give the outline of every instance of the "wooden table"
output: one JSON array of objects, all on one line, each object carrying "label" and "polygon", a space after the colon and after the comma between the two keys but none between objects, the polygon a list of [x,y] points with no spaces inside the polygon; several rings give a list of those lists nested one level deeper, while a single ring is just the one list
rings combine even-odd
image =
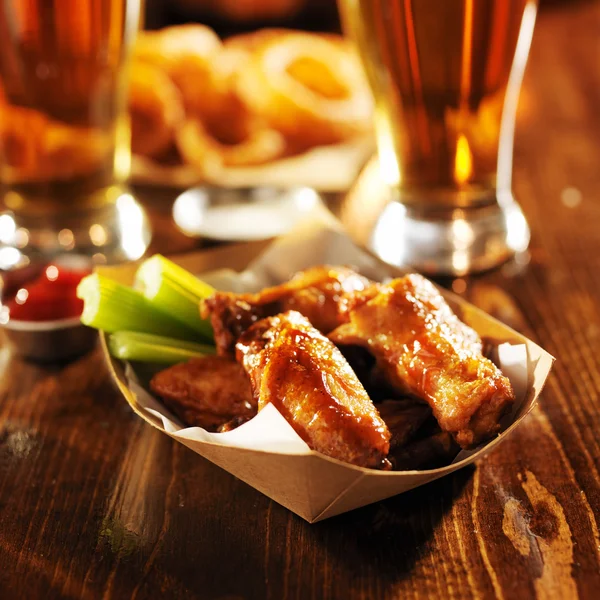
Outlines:
[{"label": "wooden table", "polygon": [[[515,154],[515,190],[534,231],[529,264],[515,263],[475,280],[454,282],[454,289],[536,340],[559,359],[537,409],[500,449],[474,467],[400,496],[312,526],[142,422],[119,396],[97,350],[65,366],[41,366],[14,359],[5,348],[0,353],[0,598],[159,598],[261,599],[490,598],[597,598],[600,591],[598,515],[600,511],[600,177],[600,4],[574,1],[548,8],[540,15],[524,89]],[[157,231],[155,247],[166,253],[187,250],[198,244],[179,236],[169,222],[169,205],[155,198],[149,205]]]}]

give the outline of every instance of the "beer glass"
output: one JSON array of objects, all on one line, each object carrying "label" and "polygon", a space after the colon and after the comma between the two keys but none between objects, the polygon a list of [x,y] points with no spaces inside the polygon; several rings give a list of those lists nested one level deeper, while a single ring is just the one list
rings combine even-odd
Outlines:
[{"label": "beer glass", "polygon": [[378,151],[379,175],[370,167],[344,207],[343,219],[352,233],[389,263],[412,266],[426,272],[458,275],[493,267],[529,244],[529,228],[511,192],[513,136],[518,96],[533,31],[537,7],[537,0],[338,0],[344,27],[358,48],[375,100],[375,125]]},{"label": "beer glass", "polygon": [[128,55],[139,25],[141,0],[0,0],[0,33],[3,41],[0,51],[0,178],[3,185],[3,212],[0,216],[0,268],[10,268],[34,258],[47,258],[66,253],[87,255],[101,262],[138,258],[147,250],[149,231],[145,214],[125,185],[130,159],[130,140],[126,108]]}]

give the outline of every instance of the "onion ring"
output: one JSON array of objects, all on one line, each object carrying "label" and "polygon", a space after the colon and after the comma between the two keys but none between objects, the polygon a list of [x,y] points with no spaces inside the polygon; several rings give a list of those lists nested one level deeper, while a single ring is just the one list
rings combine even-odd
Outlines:
[{"label": "onion ring", "polygon": [[184,113],[179,92],[168,76],[159,69],[151,65],[136,60],[132,67],[130,75],[129,102],[129,111],[131,123],[131,150],[135,154],[151,157],[155,157],[168,150],[174,140],[175,129],[180,126],[184,119]]},{"label": "onion ring", "polygon": [[250,58],[250,54],[246,51],[241,49],[224,47],[220,52],[216,54],[211,64],[211,72],[204,90],[204,110],[199,114],[195,115],[204,121],[213,135],[222,142],[229,144],[234,144],[249,137],[256,126],[256,116],[251,113],[237,92],[236,82],[239,74],[244,68]]},{"label": "onion ring", "polygon": [[263,119],[252,112],[238,92],[237,79],[247,66],[252,57],[252,53],[267,42],[278,39],[290,30],[269,28],[230,37],[224,41],[222,49],[213,56],[210,67],[210,76],[204,90],[204,111],[198,115],[204,122],[213,137],[228,145],[235,144],[250,137],[259,127],[267,127]]},{"label": "onion ring", "polygon": [[3,105],[0,114],[0,153],[2,157],[2,166],[22,175],[27,176],[34,172],[41,162],[42,150],[41,144],[47,125],[47,118],[40,112],[27,108],[15,107],[8,105]]},{"label": "onion ring", "polygon": [[111,177],[114,166],[114,137],[110,132],[98,127],[81,127],[67,125],[58,121],[49,120],[43,139],[43,159],[42,164],[49,178],[60,179],[67,179],[96,173],[101,177]]},{"label": "onion ring", "polygon": [[48,118],[38,111],[29,108],[13,106],[2,106],[0,122],[0,153],[2,157],[2,174],[6,181],[14,182],[23,181],[62,180],[105,170],[112,171],[113,143],[112,136],[106,132],[96,128],[71,126]]},{"label": "onion ring", "polygon": [[228,38],[223,44],[222,49],[214,54],[211,61],[209,77],[203,91],[204,110],[197,115],[205,124],[212,137],[228,145],[234,145],[253,136],[256,130],[267,127],[263,119],[250,111],[244,100],[240,96],[237,86],[237,80],[251,59],[253,50],[264,43],[282,35],[287,30],[265,29]]},{"label": "onion ring", "polygon": [[372,112],[372,99],[358,60],[351,47],[341,40],[309,33],[290,33],[259,45],[237,82],[239,93],[251,110],[260,115],[274,128],[280,131],[291,140],[306,147],[340,142],[366,131],[370,128]]},{"label": "onion ring", "polygon": [[214,176],[226,167],[254,166],[270,162],[284,155],[286,146],[283,136],[274,130],[259,128],[251,132],[248,137],[234,144],[225,144],[213,137],[204,124],[198,120],[188,120],[178,132],[176,137],[178,149],[185,161],[194,166],[204,175]]},{"label": "onion ring", "polygon": [[160,68],[169,76],[180,92],[186,112],[193,114],[205,112],[204,90],[211,71],[211,62],[222,45],[220,39],[212,29],[199,24],[184,25],[168,27],[158,31],[149,31],[141,32],[136,41],[134,56],[140,60],[154,65]]}]

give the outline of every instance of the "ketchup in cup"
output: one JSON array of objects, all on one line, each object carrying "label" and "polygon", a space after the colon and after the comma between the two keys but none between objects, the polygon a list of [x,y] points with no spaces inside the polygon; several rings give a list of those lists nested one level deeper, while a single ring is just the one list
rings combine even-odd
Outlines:
[{"label": "ketchup in cup", "polygon": [[3,300],[3,304],[10,320],[27,321],[51,321],[79,317],[83,309],[83,301],[76,296],[76,289],[81,279],[91,272],[88,270],[71,268],[50,264],[43,269],[38,276],[22,284],[16,289],[6,291],[12,292],[7,299]]}]

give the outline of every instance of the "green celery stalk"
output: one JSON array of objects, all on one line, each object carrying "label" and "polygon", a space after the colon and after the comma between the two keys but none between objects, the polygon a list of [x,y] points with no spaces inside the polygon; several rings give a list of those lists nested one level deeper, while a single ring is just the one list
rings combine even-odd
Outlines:
[{"label": "green celery stalk", "polygon": [[212,341],[213,337],[212,328],[209,322],[200,317],[200,303],[215,292],[214,288],[198,279],[187,271],[161,255],[157,254],[143,262],[136,273],[134,288],[142,293],[154,306],[175,318],[190,328]]},{"label": "green celery stalk", "polygon": [[207,345],[188,342],[167,337],[131,331],[120,331],[110,335],[108,342],[109,349],[112,356],[124,360],[170,364],[183,362],[195,357],[200,357],[215,354],[215,348]]},{"label": "green celery stalk", "polygon": [[81,318],[82,323],[91,327],[110,333],[122,330],[137,331],[192,340],[198,337],[195,332],[167,314],[159,310],[142,295],[137,291],[99,274],[95,273],[82,279],[77,289],[77,296],[85,302]]}]

